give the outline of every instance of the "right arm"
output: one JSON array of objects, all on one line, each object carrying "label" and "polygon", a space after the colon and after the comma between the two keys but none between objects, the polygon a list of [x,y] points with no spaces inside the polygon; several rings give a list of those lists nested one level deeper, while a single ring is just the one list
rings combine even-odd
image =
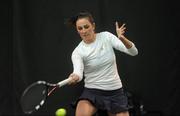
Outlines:
[{"label": "right arm", "polygon": [[71,57],[73,65],[73,71],[69,76],[70,79],[71,77],[71,82],[70,80],[69,84],[75,84],[82,80],[83,76],[83,72],[84,68],[83,61],[81,57],[76,50],[74,50]]}]

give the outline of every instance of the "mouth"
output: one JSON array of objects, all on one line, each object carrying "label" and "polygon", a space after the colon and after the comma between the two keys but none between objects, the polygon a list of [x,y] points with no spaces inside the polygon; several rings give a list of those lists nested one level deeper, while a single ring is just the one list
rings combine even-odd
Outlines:
[{"label": "mouth", "polygon": [[82,36],[86,37],[90,35],[89,34],[85,34]]}]

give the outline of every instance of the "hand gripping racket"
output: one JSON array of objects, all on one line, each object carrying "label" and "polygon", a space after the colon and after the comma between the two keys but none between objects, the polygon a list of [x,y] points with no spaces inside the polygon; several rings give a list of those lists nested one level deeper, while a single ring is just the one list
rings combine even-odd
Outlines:
[{"label": "hand gripping racket", "polygon": [[48,96],[50,96],[54,90],[55,91],[58,87],[59,88],[67,84],[70,80],[70,78],[68,78],[55,84],[49,83],[48,83],[45,81],[38,81],[33,83],[26,88],[23,93],[21,97],[21,103],[22,109],[24,113],[29,114],[33,113],[33,112],[38,110],[45,102]]}]

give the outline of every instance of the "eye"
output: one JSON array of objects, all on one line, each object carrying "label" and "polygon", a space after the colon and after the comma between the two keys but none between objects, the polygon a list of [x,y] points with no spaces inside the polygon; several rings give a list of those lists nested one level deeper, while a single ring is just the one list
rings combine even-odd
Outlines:
[{"label": "eye", "polygon": [[87,29],[89,28],[89,25],[84,25],[84,28]]},{"label": "eye", "polygon": [[80,30],[84,29],[81,27],[76,28],[79,30]]}]

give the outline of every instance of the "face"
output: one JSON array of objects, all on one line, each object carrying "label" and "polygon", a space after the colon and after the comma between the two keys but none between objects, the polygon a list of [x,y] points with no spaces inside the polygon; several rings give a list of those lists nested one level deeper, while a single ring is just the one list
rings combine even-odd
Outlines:
[{"label": "face", "polygon": [[76,21],[76,26],[77,32],[78,32],[80,36],[83,40],[85,43],[89,43],[93,42],[95,38],[95,34],[94,30],[95,28],[95,24],[93,24],[87,19],[89,18],[81,18]]}]

